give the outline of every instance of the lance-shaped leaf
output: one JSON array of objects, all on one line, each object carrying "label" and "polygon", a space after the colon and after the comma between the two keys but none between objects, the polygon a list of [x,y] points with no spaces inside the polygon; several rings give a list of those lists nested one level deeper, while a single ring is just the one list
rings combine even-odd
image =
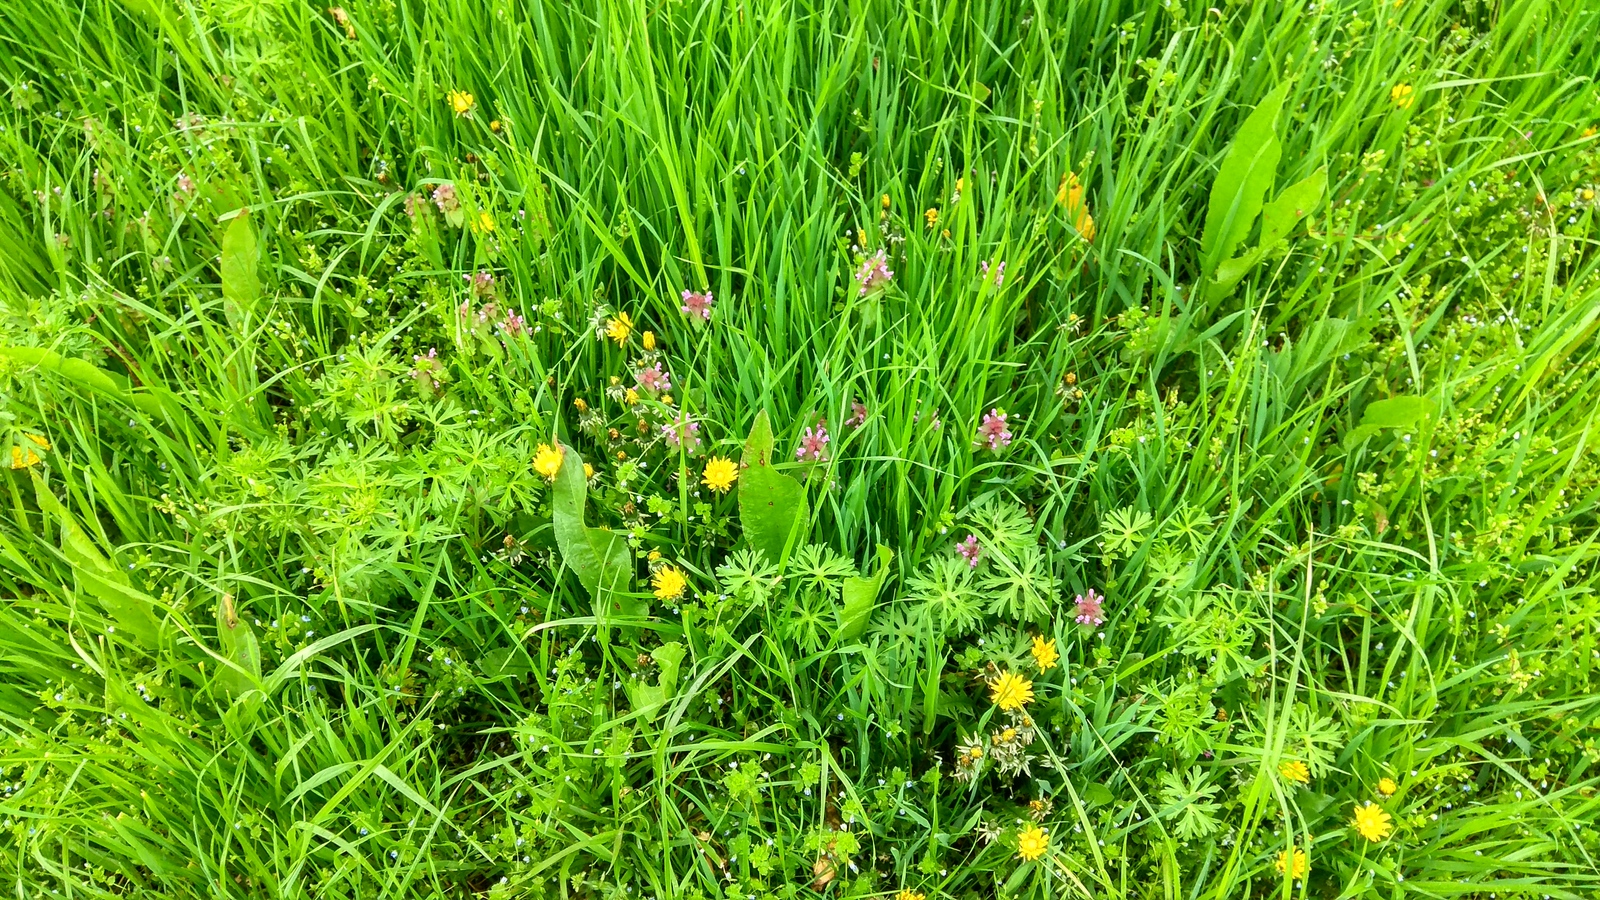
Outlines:
[{"label": "lance-shaped leaf", "polygon": [[749,545],[781,565],[786,559],[786,549],[803,538],[810,511],[804,488],[796,479],[777,471],[773,465],[774,439],[767,414],[763,410],[756,418],[744,449],[739,480],[739,511],[742,529]]},{"label": "lance-shaped leaf", "polygon": [[1272,185],[1282,147],[1275,133],[1275,122],[1289,85],[1286,81],[1268,94],[1243,123],[1227,151],[1210,195],[1202,240],[1202,256],[1206,267],[1211,270],[1230,257],[1247,236],[1262,208],[1264,197]]},{"label": "lance-shaped leaf", "polygon": [[845,579],[842,590],[841,637],[846,640],[857,638],[865,631],[878,595],[889,571],[889,565],[894,555],[892,550],[881,544],[877,546],[878,567],[876,573],[869,576],[852,576]]},{"label": "lance-shaped leaf", "polygon": [[248,211],[240,211],[232,220],[225,231],[221,243],[220,270],[225,313],[230,323],[235,326],[241,325],[253,311],[260,294],[259,268],[259,249],[255,231],[250,222]]},{"label": "lance-shaped leaf", "polygon": [[220,599],[217,611],[217,626],[220,654],[230,665],[221,666],[217,677],[218,685],[231,697],[236,698],[249,691],[260,687],[261,663],[259,644],[250,623],[240,617],[233,595],[224,593]]},{"label": "lance-shaped leaf", "polygon": [[587,482],[581,458],[574,449],[562,444],[563,458],[554,483],[552,510],[552,523],[563,560],[593,597],[596,616],[603,621],[613,615],[635,616],[645,613],[645,602],[627,595],[633,568],[624,537],[607,529],[587,526],[584,520]]},{"label": "lance-shaped leaf", "polygon": [[108,559],[70,511],[66,509],[35,472],[32,476],[37,501],[41,511],[54,517],[60,531],[60,553],[73,570],[77,597],[88,606],[94,606],[124,634],[146,650],[154,650],[159,644],[160,632],[156,601],[147,594],[133,586],[125,571]]}]

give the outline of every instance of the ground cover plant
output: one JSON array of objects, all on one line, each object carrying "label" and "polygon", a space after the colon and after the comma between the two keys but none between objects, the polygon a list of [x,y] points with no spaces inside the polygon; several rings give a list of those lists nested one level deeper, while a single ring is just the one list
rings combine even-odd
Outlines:
[{"label": "ground cover plant", "polygon": [[21,0],[0,17],[0,874],[15,897],[969,898],[1592,897],[1600,893],[1600,599],[1596,599],[1600,288],[1600,6],[1590,2],[1023,3],[542,3],[529,0]]}]

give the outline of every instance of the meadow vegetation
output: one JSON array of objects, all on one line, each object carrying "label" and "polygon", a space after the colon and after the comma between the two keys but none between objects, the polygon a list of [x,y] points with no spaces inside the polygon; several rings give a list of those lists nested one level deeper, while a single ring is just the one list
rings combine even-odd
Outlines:
[{"label": "meadow vegetation", "polygon": [[1004,2],[338,0],[19,0],[0,7],[0,878],[20,897],[897,898],[1585,898],[1600,895],[1600,454],[1600,3],[1414,0]]}]

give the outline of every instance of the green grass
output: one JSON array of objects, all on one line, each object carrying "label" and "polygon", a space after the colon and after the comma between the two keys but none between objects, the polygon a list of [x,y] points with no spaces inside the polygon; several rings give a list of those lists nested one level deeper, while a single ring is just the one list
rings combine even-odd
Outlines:
[{"label": "green grass", "polygon": [[[916,4],[540,4],[522,0],[352,0],[337,13],[299,0],[24,0],[0,11],[0,463],[0,874],[15,897],[784,897],[1583,898],[1600,894],[1600,598],[1596,599],[1600,409],[1600,5],[1583,2]],[[1207,215],[1252,140],[1245,118],[1283,86],[1268,199],[1325,169],[1328,187],[1230,291],[1212,290]],[[805,485],[804,532],[764,557],[746,552],[753,470],[725,496],[701,483],[710,455],[738,460],[759,412],[773,422],[777,467]],[[627,538],[629,596],[591,598],[536,454],[558,439],[592,464],[586,521]],[[1033,679],[1025,713],[998,709],[988,688],[1002,670]],[[668,447],[661,430],[681,409],[699,423],[697,454]],[[1392,816],[1393,833],[1369,842],[1350,823],[1368,801]],[[852,276],[881,248],[894,278],[863,295]],[[649,575],[668,566],[689,578],[682,598],[652,598]],[[804,432],[826,420],[827,459],[796,462]],[[1009,446],[976,446],[988,411],[1005,412]],[[1042,857],[1019,860],[1019,838],[1035,819],[1049,837]],[[679,312],[684,290],[715,294],[709,323]],[[1104,594],[1103,624],[1079,625],[1076,596]],[[1061,665],[1041,672],[1028,651],[1036,635],[1060,649]],[[1075,172],[1093,227],[1057,195]],[[658,362],[672,389],[624,393]],[[1286,878],[1274,862],[1303,849],[1310,873]],[[620,344],[601,334],[623,312],[634,328]],[[955,553],[969,533],[982,549],[975,567]],[[432,198],[453,185],[455,221]]]}]

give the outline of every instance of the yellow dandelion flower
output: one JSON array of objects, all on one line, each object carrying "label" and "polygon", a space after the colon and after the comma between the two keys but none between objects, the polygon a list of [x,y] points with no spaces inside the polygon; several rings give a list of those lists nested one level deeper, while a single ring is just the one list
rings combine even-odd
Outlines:
[{"label": "yellow dandelion flower", "polygon": [[925,894],[907,889],[903,889],[895,895],[895,900],[926,900]]},{"label": "yellow dandelion flower", "polygon": [[671,406],[675,403],[672,394],[666,394],[662,396],[661,400],[664,405]]},{"label": "yellow dandelion flower", "polygon": [[1411,107],[1415,99],[1415,92],[1413,86],[1402,83],[1394,85],[1390,93],[1391,100],[1398,109],[1405,109]]},{"label": "yellow dandelion flower", "polygon": [[540,444],[536,449],[534,464],[535,471],[547,479],[553,481],[560,470],[564,458],[563,450],[558,446],[553,446],[549,444]]},{"label": "yellow dandelion flower", "polygon": [[1035,636],[1032,641],[1031,652],[1036,666],[1042,672],[1052,669],[1058,664],[1059,654],[1053,639],[1048,640],[1042,636]]},{"label": "yellow dandelion flower", "polygon": [[[29,468],[41,462],[42,458],[35,449],[24,444],[19,444],[12,447],[9,465],[11,469],[22,469]],[[34,434],[24,433],[23,437],[29,442],[46,451],[50,450],[50,444],[44,437]]]},{"label": "yellow dandelion flower", "polygon": [[496,224],[492,215],[487,211],[480,211],[477,216],[476,223],[477,230],[482,233],[493,233],[496,229]]},{"label": "yellow dandelion flower", "polygon": [[617,316],[608,320],[605,327],[605,336],[621,346],[627,341],[633,331],[633,323],[629,314],[621,311]]},{"label": "yellow dandelion flower", "polygon": [[1281,764],[1278,769],[1279,774],[1286,780],[1301,785],[1307,784],[1310,780],[1310,774],[1306,765],[1298,760],[1291,760]]},{"label": "yellow dandelion flower", "polygon": [[1275,863],[1275,867],[1278,872],[1288,874],[1290,878],[1297,880],[1304,879],[1309,869],[1308,858],[1305,850],[1298,848],[1281,852]]},{"label": "yellow dandelion flower", "polygon": [[1391,816],[1382,808],[1369,802],[1364,805],[1355,807],[1352,825],[1363,838],[1374,843],[1381,841],[1391,833],[1393,829]]},{"label": "yellow dandelion flower", "polygon": [[1031,681],[1016,674],[1007,672],[1002,674],[991,687],[991,701],[1003,710],[1009,711],[1022,708],[1034,698]]},{"label": "yellow dandelion flower", "polygon": [[499,133],[502,129],[502,122],[497,119],[490,121],[490,127],[492,132]]},{"label": "yellow dandelion flower", "polygon": [[573,402],[574,407],[580,414],[588,411],[588,403],[582,398],[576,398]]},{"label": "yellow dandelion flower", "polygon": [[630,388],[625,392],[623,399],[626,405],[631,406],[637,404],[639,400],[639,395],[636,389]]},{"label": "yellow dandelion flower", "polygon": [[592,464],[585,462],[583,466],[586,480],[594,478],[595,470]]},{"label": "yellow dandelion flower", "polygon": [[1391,778],[1386,776],[1380,779],[1377,786],[1377,790],[1383,797],[1389,797],[1398,791],[1398,784]]},{"label": "yellow dandelion flower", "polygon": [[737,477],[737,466],[731,460],[721,457],[712,457],[707,463],[704,469],[702,481],[708,488],[719,493],[725,493],[731,488]]},{"label": "yellow dandelion flower", "polygon": [[476,104],[474,96],[469,92],[458,90],[450,90],[449,95],[449,101],[454,112],[459,117],[469,116]]},{"label": "yellow dandelion flower", "polygon": [[687,579],[683,572],[673,566],[666,566],[657,570],[652,577],[652,585],[654,589],[654,596],[659,599],[666,600],[674,599],[682,595],[687,585]]},{"label": "yellow dandelion flower", "polygon": [[927,226],[930,230],[938,224],[940,214],[938,208],[930,208],[925,211],[924,216]]},{"label": "yellow dandelion flower", "polygon": [[1049,838],[1047,832],[1036,825],[1030,823],[1021,830],[1018,835],[1018,856],[1025,861],[1031,861],[1039,859],[1049,848]]},{"label": "yellow dandelion flower", "polygon": [[889,209],[891,205],[891,201],[888,194],[883,194],[881,197],[881,207],[885,210]]},{"label": "yellow dandelion flower", "polygon": [[656,339],[653,331],[644,330],[641,335],[642,343],[646,351],[651,351],[655,349],[656,345]]},{"label": "yellow dandelion flower", "polygon": [[1017,737],[1017,729],[1008,727],[997,736],[996,740],[1001,743],[1009,743]]}]

